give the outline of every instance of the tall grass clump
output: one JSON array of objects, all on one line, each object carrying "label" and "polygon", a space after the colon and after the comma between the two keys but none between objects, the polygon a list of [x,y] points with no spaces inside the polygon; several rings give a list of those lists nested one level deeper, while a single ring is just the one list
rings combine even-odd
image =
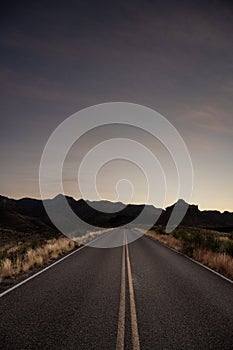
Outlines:
[{"label": "tall grass clump", "polygon": [[186,228],[178,228],[168,235],[161,233],[160,226],[151,230],[146,234],[165,244],[199,261],[220,273],[224,274],[224,275],[233,279],[233,237],[232,233],[226,234],[219,233],[215,231],[210,231],[202,229]]},{"label": "tall grass clump", "polygon": [[40,267],[46,264],[64,254],[72,250],[79,245],[72,240],[64,237],[59,237],[61,238],[47,240],[46,243],[40,246],[38,244],[30,246],[23,245],[12,247],[2,254],[0,262],[0,281],[10,277],[15,277],[22,272],[26,273],[35,267]]},{"label": "tall grass clump", "polygon": [[10,259],[6,258],[2,263],[1,268],[1,279],[8,277],[11,277],[13,273],[13,268],[12,263]]}]

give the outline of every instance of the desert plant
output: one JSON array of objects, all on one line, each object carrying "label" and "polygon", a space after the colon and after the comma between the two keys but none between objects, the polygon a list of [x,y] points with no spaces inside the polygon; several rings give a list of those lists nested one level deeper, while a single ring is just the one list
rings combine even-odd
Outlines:
[{"label": "desert plant", "polygon": [[161,226],[158,226],[158,228],[156,230],[157,233],[161,235],[166,235],[167,234],[163,226],[159,225]]},{"label": "desert plant", "polygon": [[229,255],[233,257],[233,241],[232,241],[228,239],[228,240],[223,241],[222,244],[222,252],[224,252]]},{"label": "desert plant", "polygon": [[1,277],[3,278],[7,277],[11,277],[13,274],[12,263],[10,259],[7,258],[2,261],[1,270]]},{"label": "desert plant", "polygon": [[65,237],[59,237],[61,238],[48,240],[44,245],[38,246],[38,241],[33,241],[32,247],[28,244],[24,243],[21,245],[12,247],[5,251],[1,260],[2,262],[0,266],[0,279],[2,280],[8,277],[16,277],[22,270],[25,274],[30,270],[35,267],[40,267],[47,263],[51,260],[57,259],[61,254],[64,254],[75,248],[76,244],[74,241],[69,239]]}]

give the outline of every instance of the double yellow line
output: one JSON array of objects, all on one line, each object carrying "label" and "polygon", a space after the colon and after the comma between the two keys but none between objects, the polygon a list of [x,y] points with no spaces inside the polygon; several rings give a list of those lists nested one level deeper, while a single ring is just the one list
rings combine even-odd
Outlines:
[{"label": "double yellow line", "polygon": [[138,329],[137,320],[136,309],[133,285],[131,267],[127,239],[125,232],[124,233],[124,238],[122,254],[122,262],[121,281],[121,285],[120,304],[119,309],[118,328],[117,337],[116,350],[124,350],[125,321],[125,310],[126,288],[126,263],[127,261],[128,282],[129,290],[130,306],[131,320],[132,342],[133,350],[140,350],[140,346]]}]

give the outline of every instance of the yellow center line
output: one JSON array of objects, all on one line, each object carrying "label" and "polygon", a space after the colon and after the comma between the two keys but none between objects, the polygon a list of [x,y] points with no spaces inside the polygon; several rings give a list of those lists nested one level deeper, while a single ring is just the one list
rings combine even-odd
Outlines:
[{"label": "yellow center line", "polygon": [[134,291],[132,277],[130,261],[129,254],[127,239],[127,235],[126,237],[126,254],[127,266],[128,276],[129,292],[130,300],[131,320],[132,339],[133,349],[134,350],[140,350],[140,346],[138,328],[137,322],[136,307],[134,295]]},{"label": "yellow center line", "polygon": [[123,243],[122,256],[122,264],[121,281],[121,285],[120,304],[119,311],[118,324],[117,341],[116,346],[116,350],[123,350],[124,348],[124,344],[125,324],[125,288],[126,290],[125,281],[125,231],[124,233]]},{"label": "yellow center line", "polygon": [[127,236],[124,231],[123,245],[122,252],[122,259],[121,282],[121,286],[120,301],[118,321],[118,328],[117,335],[116,350],[124,350],[125,323],[125,316],[126,282],[126,260],[127,262],[128,280],[129,290],[130,304],[131,322],[132,340],[133,350],[140,350],[140,346],[138,328],[137,322],[136,307],[134,295],[134,291],[133,284],[131,268],[127,238]]}]

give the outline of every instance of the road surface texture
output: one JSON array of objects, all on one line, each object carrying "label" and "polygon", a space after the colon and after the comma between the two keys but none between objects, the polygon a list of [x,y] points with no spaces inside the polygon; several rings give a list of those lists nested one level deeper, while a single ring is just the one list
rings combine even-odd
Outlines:
[{"label": "road surface texture", "polygon": [[109,249],[103,248],[85,247],[24,284],[4,295],[0,299],[0,348],[4,350],[11,349],[76,349],[107,349],[134,349],[180,349],[233,349],[233,285],[215,274],[183,256],[144,236],[132,243],[126,244],[139,233],[135,230],[116,230],[98,239],[105,240],[114,236],[116,240],[127,245]]}]

